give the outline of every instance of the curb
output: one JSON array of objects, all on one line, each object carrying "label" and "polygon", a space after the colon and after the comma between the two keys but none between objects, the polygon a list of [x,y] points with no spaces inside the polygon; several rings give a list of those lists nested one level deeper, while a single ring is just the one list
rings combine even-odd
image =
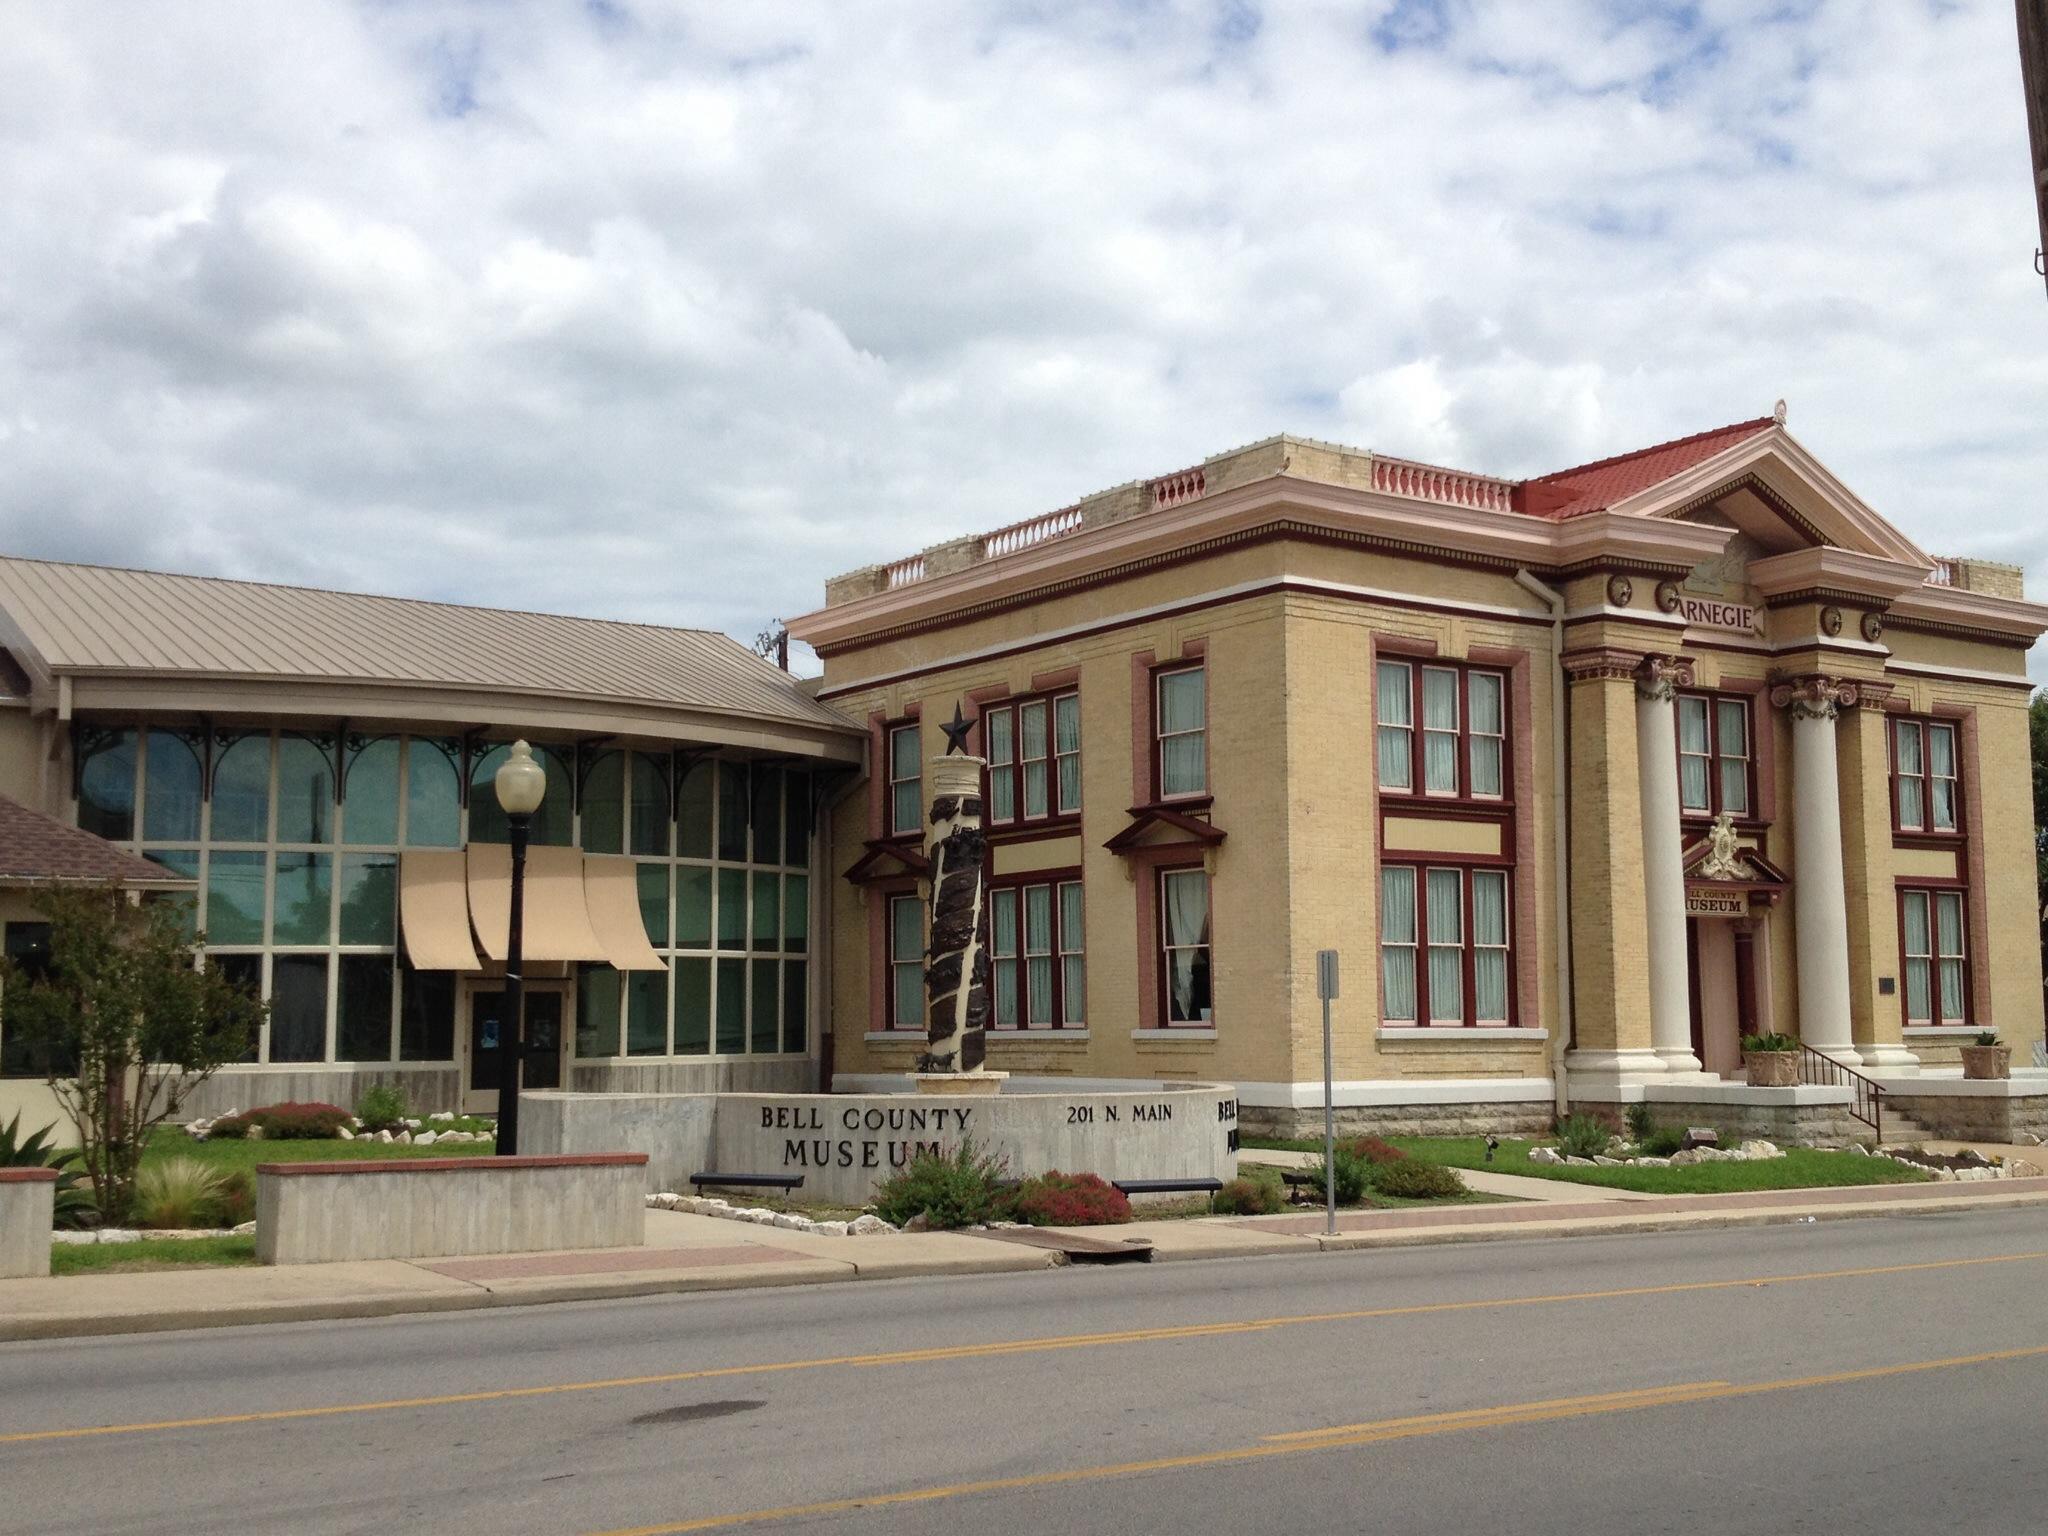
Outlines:
[{"label": "curb", "polygon": [[[494,1282],[505,1290],[467,1281],[469,1289],[299,1301],[279,1301],[120,1314],[0,1318],[0,1344],[299,1322],[352,1320],[657,1296],[912,1278],[1036,1272],[1065,1266],[1060,1253],[1016,1250],[963,1259],[866,1261],[802,1257],[783,1263],[669,1275]],[[1303,1233],[1154,1253],[1152,1263],[1176,1263],[1501,1241],[1635,1235],[1992,1210],[2005,1211],[2048,1206],[2048,1190],[1902,1202],[1573,1219],[1494,1226],[1398,1229],[1339,1234]]]}]

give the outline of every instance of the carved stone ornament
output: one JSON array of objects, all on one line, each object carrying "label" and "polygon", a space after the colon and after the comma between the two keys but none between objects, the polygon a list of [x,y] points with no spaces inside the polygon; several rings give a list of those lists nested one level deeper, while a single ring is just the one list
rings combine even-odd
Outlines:
[{"label": "carved stone ornament", "polygon": [[1609,576],[1606,586],[1607,599],[1610,604],[1617,607],[1627,607],[1631,604],[1633,596],[1633,584],[1628,577],[1621,575]]},{"label": "carved stone ornament", "polygon": [[1707,835],[1708,850],[1692,871],[1699,878],[1727,880],[1751,880],[1754,876],[1754,870],[1741,855],[1731,813],[1725,811],[1716,816]]},{"label": "carved stone ornament", "polygon": [[1607,647],[1594,647],[1566,653],[1560,657],[1560,664],[1569,682],[1629,680],[1635,677],[1637,668],[1644,658],[1642,653]]},{"label": "carved stone ornament", "polygon": [[1681,590],[1678,582],[1671,580],[1660,581],[1655,590],[1655,599],[1657,607],[1665,613],[1676,613],[1681,605]]},{"label": "carved stone ornament", "polygon": [[1843,628],[1843,615],[1839,607],[1829,605],[1822,608],[1819,618],[1821,631],[1829,637],[1838,636]]},{"label": "carved stone ornament", "polygon": [[1679,689],[1692,686],[1695,676],[1692,661],[1678,656],[1652,654],[1644,657],[1634,673],[1639,697],[1648,700],[1670,702]]},{"label": "carved stone ornament", "polygon": [[1816,674],[1773,687],[1770,695],[1772,706],[1787,709],[1794,719],[1834,720],[1841,709],[1855,707],[1861,699],[1859,684]]},{"label": "carved stone ornament", "polygon": [[1884,632],[1883,616],[1875,612],[1866,612],[1862,618],[1860,626],[1861,633],[1865,641],[1875,644],[1880,640]]}]

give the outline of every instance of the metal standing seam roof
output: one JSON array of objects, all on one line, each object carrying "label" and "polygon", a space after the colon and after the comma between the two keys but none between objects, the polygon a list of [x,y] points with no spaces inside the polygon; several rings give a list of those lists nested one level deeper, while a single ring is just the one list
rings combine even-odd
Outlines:
[{"label": "metal standing seam roof", "polygon": [[809,696],[795,679],[726,635],[711,631],[512,611],[423,600],[0,556],[0,605],[52,672],[154,673],[455,687],[652,703],[734,713],[844,731],[859,728],[848,717]]}]

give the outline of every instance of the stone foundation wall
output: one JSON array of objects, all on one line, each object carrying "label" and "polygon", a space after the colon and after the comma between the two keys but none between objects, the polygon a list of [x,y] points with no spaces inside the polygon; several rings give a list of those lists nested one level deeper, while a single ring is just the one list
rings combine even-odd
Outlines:
[{"label": "stone foundation wall", "polygon": [[[1387,1105],[1339,1105],[1333,1115],[1339,1135],[1482,1136],[1490,1133],[1523,1137],[1550,1132],[1554,1122],[1554,1105],[1548,1100],[1520,1102]],[[1323,1131],[1322,1106],[1292,1107],[1246,1106],[1239,1108],[1240,1130],[1245,1135],[1290,1139],[1320,1137]]]},{"label": "stone foundation wall", "polygon": [[1932,1135],[1943,1139],[2012,1143],[2025,1134],[2048,1139],[2048,1096],[1913,1095],[1887,1092],[1886,1103],[1912,1117]]},{"label": "stone foundation wall", "polygon": [[[1877,1137],[1870,1126],[1852,1116],[1845,1105],[1749,1105],[1720,1102],[1687,1103],[1654,1101],[1649,1103],[1653,1125],[1681,1129],[1696,1126],[1717,1128],[1724,1146],[1750,1139],[1765,1139],[1783,1146],[1802,1143],[1835,1148],[1853,1143],[1873,1145]],[[1619,1115],[1602,1115],[1618,1121]],[[1614,1106],[1597,1106],[1612,1111]]]},{"label": "stone foundation wall", "polygon": [[454,1066],[385,1068],[343,1065],[302,1067],[227,1068],[215,1074],[191,1093],[181,1109],[181,1119],[212,1119],[231,1109],[242,1110],[283,1102],[325,1102],[352,1110],[365,1090],[374,1085],[389,1085],[403,1090],[415,1114],[460,1110],[460,1071]]}]

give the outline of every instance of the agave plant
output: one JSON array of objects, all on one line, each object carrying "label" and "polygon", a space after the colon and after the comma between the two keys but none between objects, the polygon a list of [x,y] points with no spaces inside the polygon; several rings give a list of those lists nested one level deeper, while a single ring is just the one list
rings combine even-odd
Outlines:
[{"label": "agave plant", "polygon": [[59,1170],[55,1195],[54,1225],[63,1229],[89,1225],[98,1213],[89,1182],[76,1166],[79,1157],[74,1150],[55,1148],[50,1141],[57,1128],[54,1122],[23,1140],[20,1134],[21,1116],[19,1112],[4,1128],[0,1128],[0,1167],[47,1167]]}]

